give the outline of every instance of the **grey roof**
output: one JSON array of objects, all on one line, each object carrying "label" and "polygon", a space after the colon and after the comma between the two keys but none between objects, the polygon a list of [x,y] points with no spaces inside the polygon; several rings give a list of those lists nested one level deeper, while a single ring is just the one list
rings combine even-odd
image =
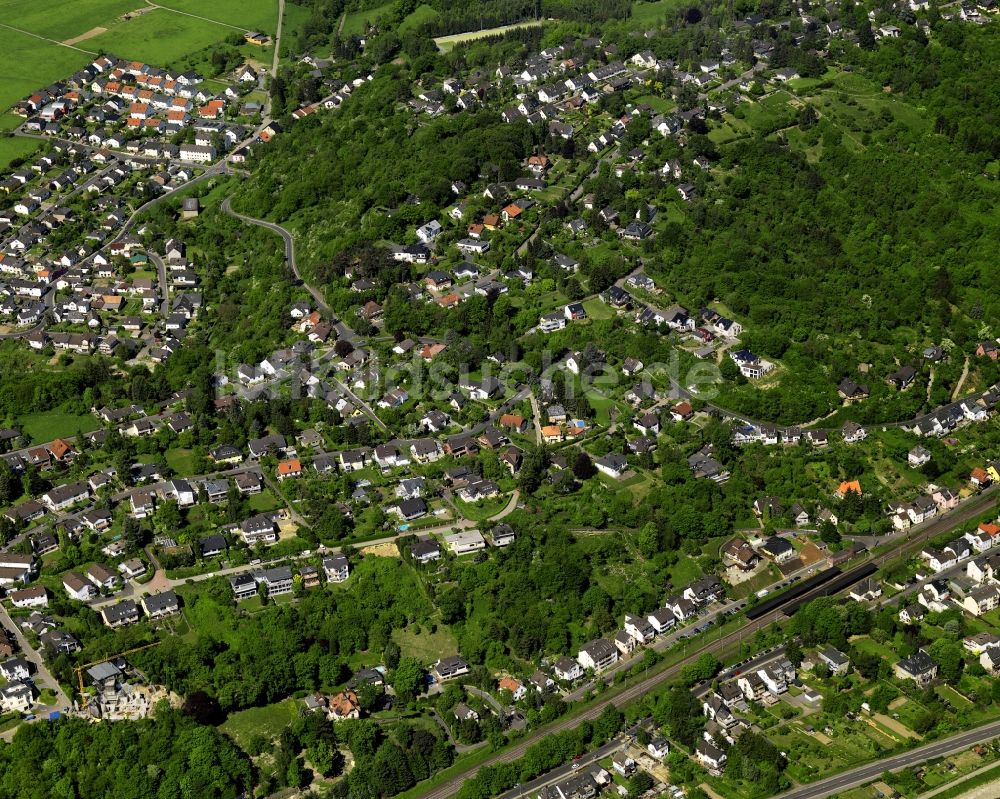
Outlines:
[{"label": "grey roof", "polygon": [[143,604],[148,613],[153,613],[175,607],[179,604],[177,594],[172,590],[168,590],[161,593],[147,596],[143,600]]},{"label": "grey roof", "polygon": [[86,672],[93,682],[102,682],[111,678],[116,678],[122,673],[119,668],[109,661],[105,661],[89,668]]}]

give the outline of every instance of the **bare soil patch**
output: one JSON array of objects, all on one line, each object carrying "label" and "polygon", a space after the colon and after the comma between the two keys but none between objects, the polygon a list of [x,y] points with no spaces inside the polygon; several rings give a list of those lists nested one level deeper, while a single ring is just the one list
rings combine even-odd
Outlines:
[{"label": "bare soil patch", "polygon": [[79,43],[95,37],[107,32],[107,28],[99,26],[91,29],[77,36],[63,41],[62,44],[69,46],[75,45]]}]

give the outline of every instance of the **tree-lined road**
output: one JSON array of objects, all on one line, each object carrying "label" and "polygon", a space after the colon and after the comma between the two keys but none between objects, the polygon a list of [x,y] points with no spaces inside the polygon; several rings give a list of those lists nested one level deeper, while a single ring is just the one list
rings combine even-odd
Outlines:
[{"label": "tree-lined road", "polygon": [[[684,666],[695,662],[700,655],[707,653],[718,654],[778,622],[783,616],[782,607],[754,621],[747,620],[740,628],[716,639],[704,641],[679,662],[653,675],[638,680],[613,697],[597,703],[582,713],[561,719],[526,736],[514,745],[471,767],[446,782],[422,795],[422,799],[447,799],[455,794],[466,781],[475,777],[480,768],[513,761],[523,756],[529,747],[551,734],[576,727],[583,721],[593,721],[609,704],[619,708],[641,697],[663,682],[677,678]],[[965,524],[983,512],[995,499],[996,487],[968,500],[958,507],[917,528],[898,548],[868,561],[877,565],[919,549],[926,540]],[[825,585],[821,585],[799,598],[799,602],[806,602],[825,595]],[[820,793],[789,796],[785,799],[824,799],[831,793]],[[870,764],[876,776],[886,769],[887,759]],[[994,725],[998,731],[987,734],[986,740],[1000,733],[1000,721]],[[980,742],[974,731],[963,735],[972,737],[972,743]],[[933,754],[907,762],[912,764],[934,756]],[[983,735],[984,727],[977,734]]]}]

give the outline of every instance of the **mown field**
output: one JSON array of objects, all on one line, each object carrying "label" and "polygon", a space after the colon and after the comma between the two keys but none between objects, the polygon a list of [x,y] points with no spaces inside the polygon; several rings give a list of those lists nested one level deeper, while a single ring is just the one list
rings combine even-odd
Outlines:
[{"label": "mown field", "polygon": [[41,146],[38,141],[32,139],[14,138],[0,138],[0,170],[5,169],[15,158],[23,158],[31,154]]}]

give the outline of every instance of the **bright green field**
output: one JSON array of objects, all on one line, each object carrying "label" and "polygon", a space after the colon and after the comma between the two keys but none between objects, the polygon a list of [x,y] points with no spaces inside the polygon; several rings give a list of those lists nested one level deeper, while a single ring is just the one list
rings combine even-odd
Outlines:
[{"label": "bright green field", "polygon": [[[277,0],[213,0],[209,3],[199,0],[165,0],[157,5],[191,14],[235,26],[242,30],[253,29],[273,36],[276,28],[277,16]],[[286,16],[290,6],[286,4]]]},{"label": "bright green field", "polygon": [[277,737],[285,727],[292,723],[299,715],[299,702],[295,700],[286,700],[279,703],[258,708],[253,708],[231,714],[219,728],[228,735],[242,748],[247,749],[251,736],[258,734],[270,738]]},{"label": "bright green field", "polygon": [[[0,0],[0,18],[5,24],[60,41],[76,37],[98,26],[108,27],[124,14],[137,9],[145,4],[136,0],[59,0]],[[85,43],[79,43],[83,49],[92,49]]]},{"label": "bright green field", "polygon": [[437,630],[431,634],[425,625],[420,634],[416,634],[412,625],[402,629],[393,630],[392,638],[399,645],[403,655],[413,657],[425,664],[430,664],[441,658],[458,652],[457,643],[452,633],[443,625],[438,625]]},{"label": "bright green field", "polygon": [[95,50],[112,52],[123,58],[141,60],[161,66],[168,66],[197,51],[222,41],[235,31],[225,24],[207,22],[163,9],[157,9],[118,25],[114,29],[87,41],[88,47]]},{"label": "bright green field", "polygon": [[55,438],[74,438],[78,432],[87,432],[97,429],[100,425],[97,419],[92,414],[76,415],[55,411],[46,413],[36,414],[23,417],[19,420],[19,429],[35,443],[49,442]]},{"label": "bright green field", "polygon": [[348,36],[356,34],[360,35],[365,32],[366,22],[373,22],[379,17],[390,13],[393,7],[393,3],[389,2],[380,6],[362,11],[356,11],[347,13],[343,28],[343,35]]},{"label": "bright green field", "polygon": [[0,138],[0,170],[5,170],[12,160],[19,157],[23,157],[34,152],[40,145],[37,140],[20,138]]},{"label": "bright green field", "polygon": [[438,12],[429,5],[423,4],[419,6],[403,20],[399,27],[400,33],[417,29],[426,23],[435,21],[439,16]]},{"label": "bright green field", "polygon": [[[88,54],[42,41],[36,38],[0,27],[0,109],[6,110],[17,101],[27,96],[36,89],[62,78],[87,64],[92,59]],[[0,9],[0,19],[5,13]]]},{"label": "bright green field", "polygon": [[637,0],[632,6],[632,12],[629,21],[631,27],[649,27],[663,22],[666,15],[672,13],[686,4],[677,0],[658,0],[654,2],[645,2]]}]

